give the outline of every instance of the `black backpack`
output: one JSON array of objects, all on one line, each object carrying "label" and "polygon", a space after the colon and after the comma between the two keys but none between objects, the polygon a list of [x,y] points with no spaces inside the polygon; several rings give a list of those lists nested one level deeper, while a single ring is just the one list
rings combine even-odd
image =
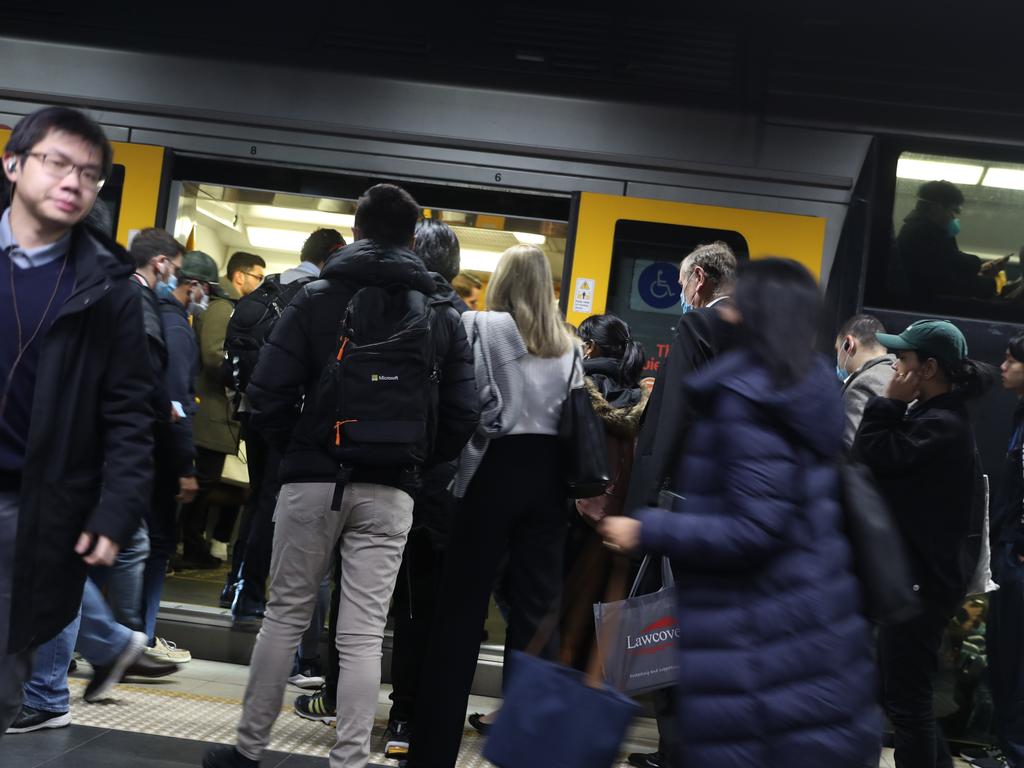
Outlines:
[{"label": "black backpack", "polygon": [[341,467],[390,467],[416,471],[431,455],[436,434],[440,370],[437,358],[435,332],[436,317],[435,306],[448,302],[402,286],[362,287],[350,300],[340,325],[336,350],[321,375],[316,398],[318,431],[321,442]]},{"label": "black backpack", "polygon": [[239,395],[245,392],[257,363],[260,350],[267,340],[274,326],[287,306],[302,287],[316,278],[308,276],[282,286],[279,275],[269,275],[256,290],[237,302],[227,326],[221,373],[224,386]]}]

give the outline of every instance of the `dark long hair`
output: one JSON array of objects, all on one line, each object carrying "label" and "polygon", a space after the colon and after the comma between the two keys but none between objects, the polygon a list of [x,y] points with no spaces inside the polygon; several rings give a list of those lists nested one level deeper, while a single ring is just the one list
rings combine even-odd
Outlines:
[{"label": "dark long hair", "polygon": [[610,314],[589,316],[579,326],[578,335],[585,342],[594,342],[606,356],[619,361],[619,378],[622,385],[629,387],[637,386],[646,362],[646,356],[642,344],[632,339],[628,325],[617,316]]},{"label": "dark long hair", "polygon": [[957,364],[938,362],[948,381],[952,384],[953,392],[966,399],[973,399],[981,396],[995,384],[999,377],[999,369],[990,364],[968,358],[965,358]]},{"label": "dark long hair", "polygon": [[782,387],[792,386],[808,371],[815,353],[813,346],[821,314],[822,303],[818,287],[810,272],[802,265],[792,260],[774,257],[746,262],[741,267],[734,295],[736,306],[742,316],[742,340],[769,370],[776,385]]}]

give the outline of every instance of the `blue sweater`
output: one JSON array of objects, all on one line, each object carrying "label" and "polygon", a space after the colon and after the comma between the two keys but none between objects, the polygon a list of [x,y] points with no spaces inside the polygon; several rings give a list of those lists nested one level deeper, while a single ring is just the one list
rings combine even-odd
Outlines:
[{"label": "blue sweater", "polygon": [[[6,251],[0,254],[0,474],[15,475],[20,473],[24,465],[39,356],[48,331],[72,291],[75,272],[70,262],[61,274],[64,258],[58,258],[40,266],[23,269],[14,265]],[[28,343],[38,327],[38,334]],[[18,327],[20,321],[20,346]]]}]

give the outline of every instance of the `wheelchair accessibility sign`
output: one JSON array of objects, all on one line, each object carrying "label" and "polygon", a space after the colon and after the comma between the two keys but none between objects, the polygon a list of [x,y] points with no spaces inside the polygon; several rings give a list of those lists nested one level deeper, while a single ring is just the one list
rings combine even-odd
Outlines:
[{"label": "wheelchair accessibility sign", "polygon": [[[660,261],[653,262],[644,260],[637,260],[634,265],[634,281],[631,299],[632,308],[644,311],[679,311],[681,289],[678,283],[679,267],[675,263]],[[639,298],[640,306],[636,305]]]}]

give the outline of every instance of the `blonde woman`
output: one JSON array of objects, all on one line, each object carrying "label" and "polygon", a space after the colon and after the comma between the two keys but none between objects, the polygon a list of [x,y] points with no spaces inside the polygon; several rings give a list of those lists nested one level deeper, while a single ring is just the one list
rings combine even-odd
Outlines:
[{"label": "blonde woman", "polygon": [[421,683],[409,765],[442,768],[455,765],[487,607],[499,562],[508,554],[504,585],[510,608],[504,674],[506,683],[515,672],[509,665],[510,651],[524,649],[560,597],[566,521],[561,448],[557,433],[560,414],[573,373],[574,340],[565,327],[554,302],[551,271],[546,256],[532,245],[510,247],[501,257],[487,290],[488,312],[466,312],[462,317],[473,351],[482,420],[462,455],[453,491],[461,500],[455,519],[427,655],[431,662]]}]

